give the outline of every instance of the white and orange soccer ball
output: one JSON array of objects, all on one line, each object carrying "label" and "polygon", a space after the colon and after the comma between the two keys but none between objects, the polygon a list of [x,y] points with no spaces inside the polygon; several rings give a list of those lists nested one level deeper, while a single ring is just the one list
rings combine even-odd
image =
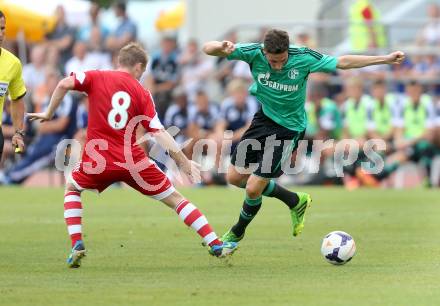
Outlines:
[{"label": "white and orange soccer ball", "polygon": [[341,231],[333,231],[325,236],[323,240],[321,248],[321,252],[325,259],[330,263],[336,265],[342,265],[350,261],[354,256],[356,251],[356,247],[355,242],[352,236],[345,232]]}]

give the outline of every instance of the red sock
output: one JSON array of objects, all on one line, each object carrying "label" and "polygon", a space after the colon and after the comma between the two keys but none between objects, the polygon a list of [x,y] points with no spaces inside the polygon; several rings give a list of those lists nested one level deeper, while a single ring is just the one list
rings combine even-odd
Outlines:
[{"label": "red sock", "polygon": [[81,223],[82,215],[82,207],[80,195],[80,192],[74,191],[69,191],[65,194],[64,201],[64,216],[69,234],[72,242],[72,248],[78,240],[82,240],[82,227]]},{"label": "red sock", "polygon": [[189,226],[195,230],[203,239],[206,244],[210,246],[222,244],[213,230],[205,216],[191,203],[187,200],[183,200],[176,206],[176,211],[185,224]]}]

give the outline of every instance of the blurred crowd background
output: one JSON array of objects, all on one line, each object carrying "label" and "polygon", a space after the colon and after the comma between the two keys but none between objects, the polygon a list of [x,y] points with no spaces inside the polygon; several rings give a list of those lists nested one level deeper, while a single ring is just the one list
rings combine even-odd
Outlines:
[{"label": "blurred crowd background", "polygon": [[[39,42],[10,39],[2,46],[23,58],[23,77],[27,88],[26,103],[27,111],[43,111],[59,80],[70,73],[95,69],[115,69],[117,51],[130,41],[140,41],[149,52],[149,64],[146,72],[140,81],[153,95],[159,116],[166,127],[178,127],[177,139],[182,144],[191,139],[184,147],[185,154],[205,164],[209,163],[224,167],[220,158],[221,144],[225,130],[232,130],[233,147],[251,122],[253,115],[258,109],[258,102],[246,91],[252,80],[248,65],[242,62],[204,56],[200,50],[204,42],[187,35],[184,40],[175,29],[161,31],[154,41],[146,41],[140,35],[140,26],[129,14],[127,8],[130,3],[113,1],[109,7],[103,8],[96,2],[90,2],[88,13],[83,15],[83,26],[74,27],[66,21],[66,6],[60,5],[56,8],[53,28]],[[405,41],[404,49],[410,51],[404,63],[399,66],[379,66],[357,70],[339,71],[333,75],[311,74],[306,109],[309,121],[306,133],[306,140],[355,139],[361,146],[370,138],[380,138],[386,141],[388,147],[382,153],[385,163],[384,171],[376,175],[369,175],[360,170],[359,163],[366,159],[362,154],[353,166],[344,168],[346,175],[340,179],[332,170],[334,147],[325,149],[318,161],[322,163],[317,174],[307,170],[318,162],[312,151],[313,147],[310,142],[301,158],[306,170],[298,175],[286,175],[281,178],[285,183],[300,184],[345,184],[349,189],[363,185],[401,187],[421,185],[439,186],[440,167],[440,5],[435,2],[428,2],[422,20],[410,28],[416,31],[412,41]],[[6,140],[3,158],[0,163],[0,182],[4,184],[20,184],[39,173],[48,174],[50,184],[57,184],[58,178],[53,170],[56,145],[64,138],[74,138],[84,142],[87,128],[88,98],[78,93],[66,96],[53,121],[44,124],[26,123],[28,150],[21,156],[14,154],[10,142],[13,132],[8,101],[3,114],[3,131]],[[348,24],[346,53],[374,54],[388,52],[390,36],[381,22],[381,13],[373,1],[355,0],[348,7],[347,20],[338,20]],[[342,50],[321,44],[322,37],[312,28],[301,25],[290,31],[293,44],[300,45],[337,56]],[[232,27],[220,37],[211,37],[212,41],[224,39],[236,42],[260,42],[269,25],[253,26],[253,33]],[[205,150],[203,156],[193,156],[194,145],[198,139],[210,139],[218,144],[216,152]],[[224,176],[215,170],[204,171],[204,184],[225,184]],[[116,23],[110,27],[100,18],[102,13],[113,14]],[[166,165],[166,155],[158,153],[157,160]]]}]

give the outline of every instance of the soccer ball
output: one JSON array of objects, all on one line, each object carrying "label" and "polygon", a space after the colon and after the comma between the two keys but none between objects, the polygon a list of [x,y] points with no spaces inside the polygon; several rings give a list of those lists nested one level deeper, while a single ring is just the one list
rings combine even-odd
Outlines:
[{"label": "soccer ball", "polygon": [[333,231],[325,236],[323,240],[321,248],[321,252],[325,259],[330,263],[336,265],[342,265],[350,261],[354,255],[356,250],[356,246],[353,238],[349,234],[342,231]]}]

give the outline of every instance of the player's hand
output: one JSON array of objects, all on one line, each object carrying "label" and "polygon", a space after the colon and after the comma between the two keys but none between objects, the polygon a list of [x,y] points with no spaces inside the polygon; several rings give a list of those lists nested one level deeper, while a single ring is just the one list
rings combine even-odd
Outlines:
[{"label": "player's hand", "polygon": [[15,154],[16,153],[20,154],[24,152],[25,148],[23,137],[21,134],[15,133],[12,137],[12,145],[15,150]]},{"label": "player's hand", "polygon": [[390,53],[387,57],[386,63],[389,64],[400,64],[404,61],[405,57],[405,54],[401,51],[397,51]]},{"label": "player's hand", "polygon": [[201,183],[201,177],[200,170],[201,166],[197,163],[191,160],[188,160],[186,163],[181,166],[181,170],[190,178],[191,182],[196,183],[196,184]]},{"label": "player's hand", "polygon": [[235,44],[230,41],[225,41],[227,40],[223,41],[222,42],[222,51],[226,54],[228,55],[232,53],[235,49]]},{"label": "player's hand", "polygon": [[40,113],[27,113],[26,116],[30,121],[40,120],[38,121],[43,122],[48,121],[52,119],[51,116],[50,116],[44,112]]}]

